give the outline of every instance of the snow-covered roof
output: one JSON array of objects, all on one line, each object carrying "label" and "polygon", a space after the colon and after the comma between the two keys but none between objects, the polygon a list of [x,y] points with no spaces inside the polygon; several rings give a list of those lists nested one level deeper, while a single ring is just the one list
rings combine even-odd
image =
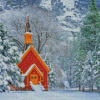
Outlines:
[{"label": "snow-covered roof", "polygon": [[31,32],[25,32],[25,34],[34,34]]},{"label": "snow-covered roof", "polygon": [[[31,44],[25,52],[24,52],[22,57],[21,58],[22,61],[26,55],[27,55],[30,50],[32,50],[32,51],[39,61],[48,72],[50,72],[50,70],[49,69],[41,58],[40,56],[33,47]],[[21,63],[19,63],[15,65],[17,65],[17,66]]]},{"label": "snow-covered roof", "polygon": [[43,74],[42,73],[36,65],[37,64],[32,64],[26,72],[27,73],[23,74],[23,76],[27,76],[29,72],[30,72],[33,67],[36,67],[40,74],[43,76]]},{"label": "snow-covered roof", "polygon": [[22,57],[28,50],[31,46],[32,45],[28,46],[27,50],[23,52],[25,53],[22,54]]}]

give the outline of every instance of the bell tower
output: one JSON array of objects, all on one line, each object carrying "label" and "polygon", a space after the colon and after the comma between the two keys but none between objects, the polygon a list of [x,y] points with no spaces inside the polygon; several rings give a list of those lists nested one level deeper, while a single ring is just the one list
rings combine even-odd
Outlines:
[{"label": "bell tower", "polygon": [[27,19],[25,28],[24,41],[24,51],[29,47],[27,46],[33,45],[32,39],[32,35],[33,35],[31,31],[29,20],[29,15],[27,15]]}]

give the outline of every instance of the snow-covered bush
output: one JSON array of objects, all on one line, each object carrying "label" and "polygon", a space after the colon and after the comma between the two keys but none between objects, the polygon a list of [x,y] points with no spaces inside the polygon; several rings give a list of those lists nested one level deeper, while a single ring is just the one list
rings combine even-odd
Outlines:
[{"label": "snow-covered bush", "polygon": [[43,91],[44,90],[45,90],[41,83],[38,85],[34,85],[30,80],[30,85],[32,89],[33,90],[39,92]]},{"label": "snow-covered bush", "polygon": [[71,87],[69,86],[69,82],[67,81],[65,81],[64,84],[66,88],[67,88]]},{"label": "snow-covered bush", "polygon": [[66,70],[65,73],[62,69],[61,71],[62,75],[62,82],[65,88],[69,88],[70,87],[69,84],[66,73]]}]

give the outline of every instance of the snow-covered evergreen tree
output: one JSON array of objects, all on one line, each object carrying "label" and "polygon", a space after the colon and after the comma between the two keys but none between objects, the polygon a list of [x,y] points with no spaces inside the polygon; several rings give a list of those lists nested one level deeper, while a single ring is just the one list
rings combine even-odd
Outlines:
[{"label": "snow-covered evergreen tree", "polygon": [[83,68],[82,68],[85,58],[85,54],[83,50],[80,50],[80,43],[81,39],[79,38],[75,41],[74,39],[73,44],[73,50],[74,54],[73,52],[74,62],[73,60],[74,64],[73,62],[72,72],[73,74],[72,75],[72,79],[73,87],[79,87],[79,90],[81,90],[82,85],[83,87],[82,83],[83,79],[82,81],[82,74]]},{"label": "snow-covered evergreen tree", "polygon": [[93,92],[94,78],[94,74],[95,66],[94,68],[96,58],[97,50],[98,39],[100,31],[100,16],[98,10],[98,9],[95,5],[95,1],[93,0],[91,0],[91,4],[90,11],[86,16],[83,21],[83,24],[81,28],[82,36],[81,34],[82,40],[82,42],[80,44],[81,50],[83,50],[85,52],[86,58],[84,62],[82,75],[83,79],[82,77],[83,81],[83,84],[88,86],[91,92],[91,88]]},{"label": "snow-covered evergreen tree", "polygon": [[100,52],[98,52],[98,54],[99,58],[98,56],[94,66],[95,68],[94,73],[95,77],[95,81],[94,82],[97,87],[97,90],[100,90]]},{"label": "snow-covered evergreen tree", "polygon": [[11,86],[12,84],[16,87],[24,87],[23,79],[25,79],[21,76],[20,71],[20,69],[16,66],[16,62],[17,64],[19,60],[18,60],[20,53],[19,51],[18,53],[18,49],[14,42],[8,38],[7,37],[7,32],[3,30],[3,25],[4,24],[0,23],[0,89],[2,90],[6,90],[10,88],[10,84]]},{"label": "snow-covered evergreen tree", "polygon": [[96,48],[96,55],[95,53],[96,58],[94,66],[94,76],[95,74],[94,83],[96,87],[97,85],[97,89],[99,92],[100,88],[100,41],[99,37],[100,39],[100,35],[97,39]]},{"label": "snow-covered evergreen tree", "polygon": [[52,67],[50,63],[50,60],[48,56],[46,56],[45,61],[46,64],[50,70],[49,75],[48,73],[49,83],[49,88],[54,89],[56,86],[56,80],[54,72]]},{"label": "snow-covered evergreen tree", "polygon": [[89,87],[90,91],[92,90],[93,92],[93,88],[95,76],[94,72],[95,68],[95,66],[94,66],[96,58],[95,53],[94,51],[88,51],[88,53],[87,53],[85,61],[83,67],[82,65],[83,69],[82,75],[83,83],[84,87]]},{"label": "snow-covered evergreen tree", "polygon": [[81,28],[82,35],[84,38],[85,39],[84,44],[85,44],[83,48],[85,50],[86,54],[89,50],[94,51],[95,47],[95,45],[97,41],[96,41],[98,36],[100,32],[100,17],[99,12],[96,6],[95,7],[95,2],[96,1],[92,0],[90,11],[91,12],[87,13],[86,17],[84,18],[82,27]]}]

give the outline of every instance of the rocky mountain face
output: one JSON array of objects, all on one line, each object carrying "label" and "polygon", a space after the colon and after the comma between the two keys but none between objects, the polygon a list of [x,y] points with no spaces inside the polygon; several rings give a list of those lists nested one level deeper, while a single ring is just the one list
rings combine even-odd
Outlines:
[{"label": "rocky mountain face", "polygon": [[[75,8],[79,9],[81,13],[86,13],[89,9],[91,2],[91,0],[75,0]],[[96,5],[100,11],[100,0],[95,0]]]},{"label": "rocky mountain face", "polygon": [[65,13],[64,8],[65,10],[65,5],[62,4],[64,3],[60,1],[62,0],[51,0],[51,4],[52,10],[57,16],[61,15]]},{"label": "rocky mountain face", "polygon": [[[45,8],[49,9],[48,8],[54,12],[57,17],[58,20],[61,25],[62,28],[66,31],[70,32],[71,37],[72,35],[76,36],[78,33],[79,31],[80,33],[80,28],[83,16],[84,16],[87,11],[89,11],[90,3],[91,5],[91,0],[69,0],[71,1],[67,0],[42,0],[42,4],[40,4],[41,8]],[[100,4],[100,0],[95,0],[96,4],[96,5],[100,11],[100,6],[99,6]]]},{"label": "rocky mountain face", "polygon": [[11,8],[16,9],[17,8],[21,8],[25,7],[29,5],[35,5],[39,6],[41,2],[41,0],[0,0],[0,5],[2,6],[2,10],[3,8],[7,10],[11,10]]},{"label": "rocky mountain face", "polygon": [[[75,8],[79,10],[80,12],[85,13],[87,11],[88,11],[91,1],[92,0],[70,0],[72,1],[66,0],[0,0],[0,11],[4,10],[2,9],[10,10],[12,8],[16,9],[17,8],[21,8],[25,7],[29,5],[35,5],[41,7],[42,10],[43,8],[48,10],[52,10],[57,16],[62,14],[64,13],[64,9],[67,8],[71,8],[68,6],[72,6],[72,8]],[[100,5],[99,7],[100,3],[100,0],[95,0],[96,4],[100,11]]]}]

